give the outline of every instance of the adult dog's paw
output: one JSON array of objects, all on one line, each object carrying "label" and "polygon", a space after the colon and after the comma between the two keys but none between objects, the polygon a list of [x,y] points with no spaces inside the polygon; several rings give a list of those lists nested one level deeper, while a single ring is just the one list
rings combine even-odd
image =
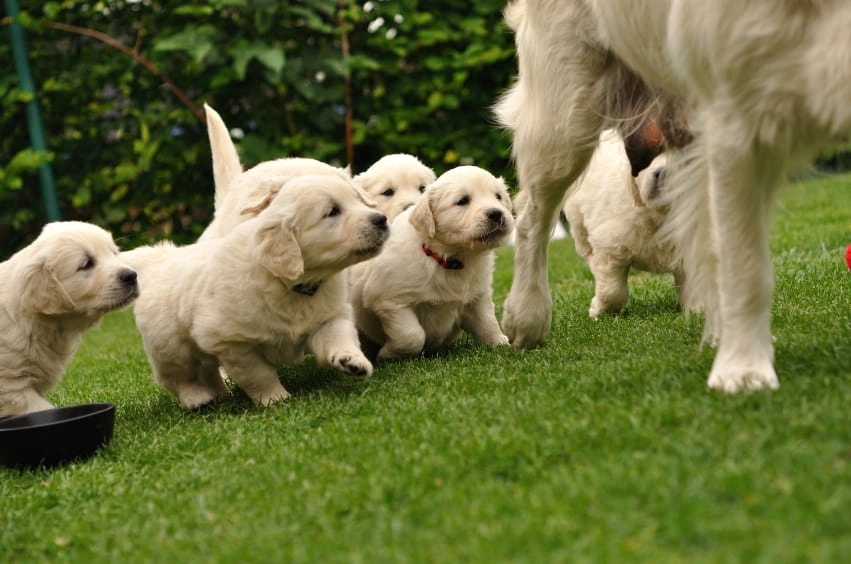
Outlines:
[{"label": "adult dog's paw", "polygon": [[513,288],[505,302],[502,323],[503,330],[514,347],[529,349],[538,347],[543,343],[551,328],[552,300],[548,293],[543,294],[538,293],[531,297],[522,295]]}]

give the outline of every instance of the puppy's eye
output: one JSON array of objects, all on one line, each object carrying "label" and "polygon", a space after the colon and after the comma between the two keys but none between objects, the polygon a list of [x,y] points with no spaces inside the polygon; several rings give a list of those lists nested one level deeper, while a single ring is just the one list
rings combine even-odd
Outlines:
[{"label": "puppy's eye", "polygon": [[78,270],[79,271],[89,270],[95,267],[95,259],[90,256],[86,256],[83,262],[79,265]]},{"label": "puppy's eye", "polygon": [[341,211],[339,207],[335,205],[326,213],[325,217],[335,217],[339,215],[340,215]]},{"label": "puppy's eye", "polygon": [[424,185],[420,185],[419,187],[419,191],[420,193],[424,193],[426,189],[426,186]]},{"label": "puppy's eye", "polygon": [[391,197],[394,195],[395,191],[391,188],[387,188],[380,194],[383,196],[387,197]]},{"label": "puppy's eye", "polygon": [[469,204],[470,203],[470,199],[468,196],[464,196],[456,202],[456,205],[461,206],[465,206]]},{"label": "puppy's eye", "polygon": [[496,195],[496,199],[499,201],[502,201],[502,197],[498,192]]}]

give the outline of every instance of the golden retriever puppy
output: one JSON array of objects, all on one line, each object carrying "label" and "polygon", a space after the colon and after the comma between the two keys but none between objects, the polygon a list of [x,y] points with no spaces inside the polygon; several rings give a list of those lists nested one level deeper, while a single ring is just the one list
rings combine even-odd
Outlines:
[{"label": "golden retriever puppy", "polygon": [[46,391],[58,385],[81,340],[84,331],[98,323],[104,314],[127,305],[139,295],[136,272],[119,259],[119,251],[108,232],[92,224],[74,221],[47,223],[35,241],[0,264],[0,416],[21,414],[53,407],[43,396]]},{"label": "golden retriever puppy", "polygon": [[589,309],[589,316],[596,320],[600,314],[620,312],[626,305],[629,297],[628,274],[631,268],[657,273],[672,273],[681,303],[689,309],[697,309],[685,293],[685,278],[681,263],[677,259],[673,243],[661,233],[669,212],[662,197],[667,189],[666,154],[657,155],[649,166],[633,178],[622,136],[615,130],[605,130],[600,136],[600,142],[584,173],[570,190],[563,208],[578,254],[586,260],[595,280],[595,293]]},{"label": "golden retriever puppy", "polygon": [[379,208],[391,221],[403,211],[417,203],[421,198],[424,191],[436,178],[433,170],[425,165],[415,156],[400,153],[387,155],[378,160],[365,171],[355,176],[354,181],[357,186],[363,190],[375,201]]},{"label": "golden retriever puppy", "polygon": [[[496,105],[497,118],[513,132],[513,151],[521,190],[529,192],[528,203],[517,219],[515,275],[504,309],[503,327],[515,346],[532,347],[541,343],[550,329],[552,306],[546,275],[548,235],[565,192],[586,169],[599,134],[610,123],[620,123],[623,132],[642,131],[641,121],[648,119],[659,124],[665,147],[685,147],[672,185],[669,227],[690,286],[706,311],[705,339],[718,346],[707,382],[710,388],[726,392],[776,388],[779,384],[774,364],[770,319],[774,284],[769,245],[772,201],[787,174],[851,133],[851,4],[845,0],[806,1],[740,0],[641,0],[627,3],[617,0],[513,0],[504,11],[507,24],[514,30],[519,69],[517,81]],[[641,151],[629,151],[634,168],[641,169]]]},{"label": "golden retriever puppy", "polygon": [[230,232],[235,225],[258,214],[262,208],[277,191],[290,180],[305,175],[329,175],[350,181],[351,176],[347,169],[338,168],[314,159],[295,157],[266,161],[244,171],[237,152],[224,121],[214,109],[204,104],[212,156],[215,189],[214,208],[214,218],[201,235],[199,241],[217,238]]},{"label": "golden retriever puppy", "polygon": [[307,354],[313,354],[318,364],[356,375],[371,375],[372,367],[360,348],[342,269],[376,255],[388,236],[387,218],[365,202],[349,180],[330,175],[305,175],[291,180],[270,196],[259,215],[243,222],[221,237],[182,247],[164,243],[123,253],[124,258],[137,269],[144,292],[133,308],[155,381],[176,395],[184,409],[195,409],[228,392],[218,372],[219,366],[257,404],[266,405],[289,398],[277,375],[279,365],[297,363]]},{"label": "golden retriever puppy", "polygon": [[379,346],[378,359],[385,360],[408,357],[440,349],[454,343],[464,330],[481,342],[492,345],[509,344],[496,319],[492,297],[493,249],[501,244],[513,228],[510,198],[502,180],[477,167],[461,166],[446,172],[427,188],[423,200],[396,217],[385,250],[374,259],[354,266],[349,272],[357,329],[373,343]]}]

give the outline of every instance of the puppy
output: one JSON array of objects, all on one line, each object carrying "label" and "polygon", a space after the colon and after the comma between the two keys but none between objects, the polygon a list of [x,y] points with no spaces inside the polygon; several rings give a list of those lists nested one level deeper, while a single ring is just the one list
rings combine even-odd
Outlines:
[{"label": "puppy", "polygon": [[307,354],[314,355],[318,364],[356,375],[371,375],[372,365],[361,352],[342,269],[378,254],[388,234],[386,217],[364,201],[351,182],[333,175],[304,175],[289,181],[273,194],[269,194],[261,212],[217,238],[178,248],[168,243],[123,252],[124,259],[137,269],[145,291],[133,309],[155,381],[176,395],[184,409],[195,409],[228,392],[218,372],[219,367],[258,404],[267,405],[290,397],[279,381],[277,367],[298,362]]},{"label": "puppy", "polygon": [[365,171],[353,177],[355,184],[367,193],[377,204],[379,208],[391,221],[403,211],[417,203],[421,198],[425,188],[436,180],[435,173],[414,156],[406,154],[391,154],[383,157],[377,161]]},{"label": "puppy", "polygon": [[230,232],[234,226],[248,218],[256,216],[273,195],[290,180],[305,175],[328,175],[350,181],[351,176],[347,169],[338,168],[311,158],[284,158],[262,162],[244,172],[237,151],[226,126],[220,115],[211,106],[204,105],[212,156],[215,189],[214,218],[201,235],[199,241],[217,238]]},{"label": "puppy", "polygon": [[698,309],[697,304],[691,304],[685,290],[685,276],[671,241],[660,234],[669,211],[662,203],[667,184],[665,170],[668,154],[658,155],[637,177],[633,178],[623,139],[616,130],[607,130],[600,134],[600,142],[584,173],[570,190],[563,208],[578,254],[586,260],[595,280],[595,293],[589,309],[589,316],[596,320],[600,314],[620,312],[627,304],[629,293],[627,280],[630,267],[655,273],[672,273],[681,303],[689,309]]},{"label": "puppy", "polygon": [[510,199],[503,181],[476,167],[460,166],[445,173],[426,189],[424,199],[397,216],[384,251],[375,259],[353,266],[349,273],[357,328],[368,340],[380,347],[377,356],[380,361],[408,357],[443,348],[455,342],[464,329],[478,340],[489,345],[509,344],[496,319],[492,299],[493,249],[501,244],[513,228]]},{"label": "puppy", "polygon": [[[851,128],[851,39],[851,4],[843,0],[825,0],[820,2],[643,0],[627,4],[616,0],[512,0],[504,14],[515,35],[519,68],[518,80],[496,105],[497,119],[513,132],[513,151],[521,190],[530,192],[528,204],[517,220],[515,276],[505,304],[503,326],[515,347],[534,347],[542,342],[550,328],[552,307],[546,275],[548,235],[565,190],[582,174],[607,123],[620,123],[634,170],[644,168],[659,147],[683,148],[672,184],[669,229],[692,290],[706,312],[705,339],[718,346],[707,386],[726,392],[777,388],[770,324],[773,282],[768,238],[772,200],[788,171],[810,161],[819,151],[847,137]],[[646,122],[659,124],[660,143],[632,134],[644,131]]]},{"label": "puppy", "polygon": [[139,295],[136,272],[119,259],[119,252],[110,234],[97,226],[81,222],[70,221],[48,223],[35,241],[0,264],[0,416],[21,414],[52,408],[51,404],[42,396],[46,391],[58,385],[81,340],[84,331],[98,323],[104,314],[127,305]]}]

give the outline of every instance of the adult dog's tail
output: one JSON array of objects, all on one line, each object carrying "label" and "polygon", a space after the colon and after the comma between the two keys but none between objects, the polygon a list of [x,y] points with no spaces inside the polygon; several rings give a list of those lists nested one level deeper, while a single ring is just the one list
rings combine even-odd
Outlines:
[{"label": "adult dog's tail", "polygon": [[243,169],[238,153],[227,128],[220,115],[211,107],[205,103],[204,106],[212,157],[215,191],[214,205],[216,210],[220,210],[230,183]]}]

